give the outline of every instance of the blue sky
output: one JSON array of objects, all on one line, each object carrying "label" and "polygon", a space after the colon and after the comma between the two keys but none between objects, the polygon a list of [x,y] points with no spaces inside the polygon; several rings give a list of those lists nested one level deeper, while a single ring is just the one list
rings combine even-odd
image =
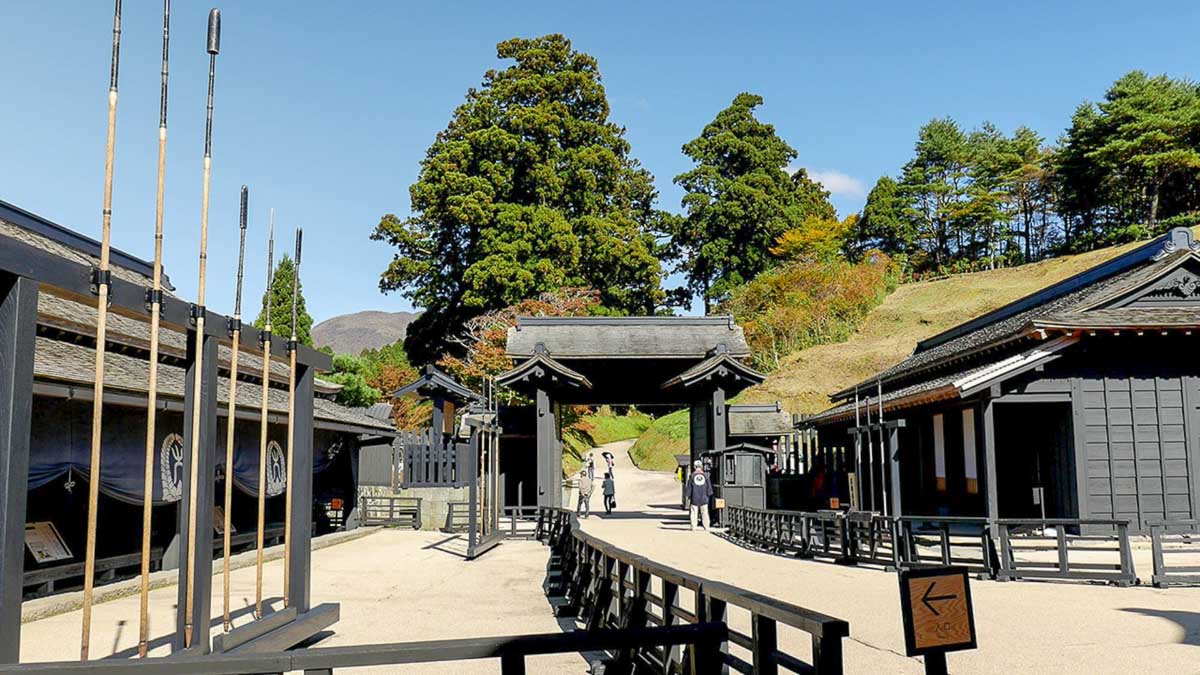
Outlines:
[{"label": "blue sky", "polygon": [[[876,177],[895,173],[910,154],[917,128],[932,117],[951,116],[970,128],[988,119],[1008,131],[1023,123],[1053,140],[1079,102],[1100,97],[1110,82],[1132,68],[1192,78],[1196,67],[1195,27],[1200,24],[1200,3],[1041,3],[1037,2],[877,3],[536,2],[530,3],[313,2],[257,0],[227,3],[217,74],[208,305],[226,312],[232,307],[237,248],[237,192],[243,182],[252,188],[246,298],[252,308],[261,296],[268,207],[274,207],[287,250],[294,226],[305,227],[304,291],[315,319],[363,309],[410,309],[404,297],[378,293],[377,279],[392,253],[367,237],[382,213],[408,213],[408,191],[424,152],[469,87],[478,85],[485,70],[498,66],[494,44],[509,37],[561,32],[598,59],[616,122],[627,127],[634,154],[655,175],[662,207],[678,212],[681,193],[670,180],[690,166],[679,149],[740,91],[754,91],[767,99],[759,114],[800,152],[797,161],[826,182],[842,215],[859,208]],[[0,198],[92,236],[99,236],[112,3],[10,0],[0,12],[7,30],[0,45],[5,101],[0,107]],[[115,246],[148,259],[152,254],[161,8],[158,2],[127,0],[124,13],[113,228]],[[180,293],[195,297],[207,58],[204,52],[205,19],[210,3],[173,2],[165,265]]]}]

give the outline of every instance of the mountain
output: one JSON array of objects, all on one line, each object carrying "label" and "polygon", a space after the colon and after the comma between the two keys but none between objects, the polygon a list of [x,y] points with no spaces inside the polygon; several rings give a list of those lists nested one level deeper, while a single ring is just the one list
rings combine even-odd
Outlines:
[{"label": "mountain", "polygon": [[419,314],[411,312],[364,311],[336,316],[321,322],[311,329],[315,347],[328,346],[338,353],[358,354],[365,349],[376,349],[393,343],[405,337],[407,327]]}]

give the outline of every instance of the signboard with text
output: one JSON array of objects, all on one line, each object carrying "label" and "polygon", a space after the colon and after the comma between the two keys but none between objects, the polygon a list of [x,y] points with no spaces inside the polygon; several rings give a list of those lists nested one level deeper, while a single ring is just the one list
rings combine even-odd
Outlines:
[{"label": "signboard with text", "polygon": [[976,638],[968,575],[965,567],[937,567],[903,570],[899,573],[901,601],[907,656],[915,656],[976,648]]}]

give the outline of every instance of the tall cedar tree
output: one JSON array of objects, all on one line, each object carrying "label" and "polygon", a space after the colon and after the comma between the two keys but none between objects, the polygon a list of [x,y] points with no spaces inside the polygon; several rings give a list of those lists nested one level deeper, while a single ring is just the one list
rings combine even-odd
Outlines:
[{"label": "tall cedar tree", "polygon": [[876,183],[869,193],[860,217],[856,222],[847,244],[849,257],[857,262],[868,249],[879,249],[891,255],[910,254],[915,244],[916,234],[912,220],[906,217],[904,200],[897,182],[888,176],[882,176]]},{"label": "tall cedar tree", "polygon": [[412,361],[425,364],[441,354],[470,318],[561,288],[585,287],[597,290],[604,306],[615,312],[652,313],[665,301],[656,235],[670,217],[654,208],[657,196],[652,177],[631,155],[624,129],[609,120],[610,110],[595,58],[575,50],[563,35],[548,35],[532,39],[514,39],[498,44],[497,57],[516,61],[504,69],[487,71],[480,87],[471,89],[426,154],[417,182],[410,187],[413,216],[404,219],[388,213],[381,219],[371,238],[395,246],[396,253],[379,281],[383,292],[398,291],[426,311],[409,327],[405,347]]},{"label": "tall cedar tree", "polygon": [[675,177],[674,181],[687,192],[682,201],[687,217],[677,221],[671,238],[672,254],[680,261],[678,269],[686,275],[688,291],[703,300],[706,313],[713,303],[727,296],[731,290],[758,275],[772,263],[769,250],[783,232],[797,228],[810,216],[835,220],[836,215],[828,199],[829,193],[808,178],[803,168],[790,175],[787,169],[798,153],[777,135],[773,126],[757,120],[753,111],[764,102],[761,96],[742,92],[707,125],[699,137],[683,145],[683,152],[698,165],[691,170]]},{"label": "tall cedar tree", "polygon": [[[291,314],[294,265],[289,256],[284,255],[276,268],[269,294],[270,313],[273,334],[287,338],[291,335]],[[311,332],[313,320],[307,311],[304,298],[302,281],[297,279],[298,287],[297,314],[298,318],[297,339],[301,344],[313,346]],[[265,312],[261,309],[253,325],[260,329],[265,327]]]}]

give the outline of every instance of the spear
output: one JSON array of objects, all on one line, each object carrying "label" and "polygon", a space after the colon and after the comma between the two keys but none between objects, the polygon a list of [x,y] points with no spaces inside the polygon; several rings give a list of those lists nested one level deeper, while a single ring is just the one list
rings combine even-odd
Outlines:
[{"label": "spear", "polygon": [[233,627],[230,618],[230,542],[235,426],[237,380],[241,330],[241,309],[244,257],[247,222],[248,188],[243,184],[240,195],[240,240],[234,315],[229,321],[230,334],[232,345],[227,423],[224,508],[223,553],[224,611],[223,618],[224,628],[227,632]]},{"label": "spear", "polygon": [[170,0],[164,0],[163,21],[162,67],[161,72],[158,171],[156,199],[153,286],[148,296],[151,313],[148,395],[143,494],[140,607],[138,652],[140,657],[148,656],[148,606],[152,512],[153,473],[156,430],[156,410],[160,317],[162,294],[161,279],[167,119],[170,5]]},{"label": "spear", "polygon": [[88,660],[95,566],[95,549],[100,476],[101,423],[102,419],[107,309],[109,294],[109,271],[112,195],[116,119],[121,26],[121,0],[115,1],[107,128],[102,219],[102,237],[98,272],[94,275],[97,291],[97,324],[95,364],[89,486],[82,617],[81,660]]},{"label": "spear", "polygon": [[265,516],[265,492],[268,437],[268,409],[270,384],[271,312],[270,299],[273,280],[273,247],[274,211],[272,207],[270,214],[266,289],[263,296],[264,329],[260,333],[260,341],[262,348],[262,387],[260,449],[258,484],[258,509],[257,528],[256,593],[255,614],[256,618],[262,618],[262,580]]},{"label": "spear", "polygon": [[293,464],[293,452],[295,427],[294,423],[296,390],[296,374],[298,343],[297,338],[297,321],[298,293],[302,246],[302,227],[296,230],[295,249],[295,260],[292,284],[291,321],[291,335],[288,342],[289,360],[289,396],[286,464],[287,476],[285,501],[284,566],[284,606],[290,606],[290,552],[292,517],[292,501],[294,473]]},{"label": "spear", "polygon": [[[215,62],[220,47],[220,11],[212,8],[209,15],[208,26],[207,51],[210,56],[206,113],[205,144],[203,168],[202,203],[197,304],[195,311],[195,373],[193,391],[193,400],[198,402],[201,398],[203,343],[205,328],[206,257],[211,167],[211,142]],[[199,443],[200,415],[193,413],[191,423],[189,504],[188,517],[187,584],[185,602],[185,648],[192,645],[196,547],[201,544],[196,541],[197,487],[199,464],[199,455],[202,450]]]}]

